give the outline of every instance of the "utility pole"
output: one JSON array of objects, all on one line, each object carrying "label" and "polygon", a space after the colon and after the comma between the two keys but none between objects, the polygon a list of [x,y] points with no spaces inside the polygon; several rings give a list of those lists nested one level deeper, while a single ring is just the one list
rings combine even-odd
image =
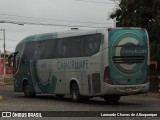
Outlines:
[{"label": "utility pole", "polygon": [[[0,29],[0,31],[3,31],[3,35],[4,45],[4,70],[3,81],[3,85],[5,80],[6,74],[6,63],[5,65],[6,61],[6,56],[5,43],[5,29]],[[24,23],[13,22],[11,21],[12,22],[8,21],[10,22],[6,21],[0,21],[0,23],[8,23],[20,25],[24,25]]]},{"label": "utility pole", "polygon": [[4,70],[3,83],[3,85],[5,80],[6,74],[6,56],[5,43],[5,29],[3,29],[4,41]]},{"label": "utility pole", "polygon": [[6,63],[5,65],[6,61],[6,56],[5,43],[5,29],[0,29],[0,31],[3,31],[3,35],[4,45],[4,55],[3,59],[4,69],[3,81],[3,85],[5,80],[6,74]]}]

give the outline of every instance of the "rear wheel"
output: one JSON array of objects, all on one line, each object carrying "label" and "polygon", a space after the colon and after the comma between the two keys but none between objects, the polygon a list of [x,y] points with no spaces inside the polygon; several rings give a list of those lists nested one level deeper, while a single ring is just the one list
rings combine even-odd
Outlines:
[{"label": "rear wheel", "polygon": [[108,103],[115,103],[119,101],[121,96],[117,95],[106,95],[105,97],[104,95],[104,100]]},{"label": "rear wheel", "polygon": [[36,93],[34,93],[30,92],[30,87],[28,82],[24,82],[23,87],[23,89],[25,97],[29,97],[27,98],[31,97],[35,97]]},{"label": "rear wheel", "polygon": [[79,89],[77,83],[73,83],[71,87],[71,93],[72,101],[75,102],[79,102],[81,97],[79,91]]}]

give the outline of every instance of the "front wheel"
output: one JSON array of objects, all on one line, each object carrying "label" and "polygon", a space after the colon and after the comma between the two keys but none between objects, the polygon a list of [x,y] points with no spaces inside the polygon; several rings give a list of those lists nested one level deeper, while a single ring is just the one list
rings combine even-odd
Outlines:
[{"label": "front wheel", "polygon": [[115,103],[119,101],[121,96],[117,95],[106,95],[105,97],[104,95],[104,100],[108,103]]},{"label": "front wheel", "polygon": [[80,96],[81,98],[79,91],[79,89],[77,83],[73,83],[71,87],[71,93],[72,101],[75,102],[79,102],[80,100]]},{"label": "front wheel", "polygon": [[35,97],[36,93],[34,93],[30,92],[30,87],[28,82],[24,82],[23,87],[23,89],[25,97],[32,98],[30,97]]}]

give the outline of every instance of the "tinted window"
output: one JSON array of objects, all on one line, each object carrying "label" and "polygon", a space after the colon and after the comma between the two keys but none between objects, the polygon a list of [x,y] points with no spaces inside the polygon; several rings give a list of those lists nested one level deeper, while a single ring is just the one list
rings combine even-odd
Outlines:
[{"label": "tinted window", "polygon": [[46,42],[46,46],[44,58],[47,59],[56,58],[57,56],[57,40],[47,40]]},{"label": "tinted window", "polygon": [[85,45],[85,54],[86,56],[90,56],[96,54],[98,52],[99,52],[101,40],[101,34],[93,34],[95,35],[90,35],[86,36],[85,40],[86,38]]},{"label": "tinted window", "polygon": [[23,59],[26,60],[33,59],[34,57],[34,43],[32,42],[28,43],[25,43],[25,46],[23,54]]},{"label": "tinted window", "polygon": [[84,56],[84,40],[86,39],[82,39],[85,37],[74,37],[70,40],[71,44],[70,42],[71,46],[71,51],[70,56],[73,57],[80,57]]},{"label": "tinted window", "polygon": [[92,35],[87,35],[71,37],[63,38],[58,39],[58,40],[57,57],[60,58],[75,57],[79,57],[90,56],[96,54],[98,52],[99,52],[101,40],[101,34],[90,34]]},{"label": "tinted window", "polygon": [[38,41],[40,42],[35,42],[35,48],[34,55],[34,59],[43,59],[45,55],[45,41]]},{"label": "tinted window", "polygon": [[90,56],[95,54],[99,51],[100,47],[101,39],[101,34],[89,34],[91,35],[87,35],[71,37],[62,38],[55,40],[48,40],[35,42],[35,52],[34,49],[34,43],[26,43],[24,52],[25,50],[24,58],[27,59],[33,59],[33,55],[34,57],[34,59],[45,59],[62,58],[75,57],[79,57]]},{"label": "tinted window", "polygon": [[[20,44],[16,47],[15,51],[18,51],[17,55],[15,57],[13,67],[14,65],[15,70],[17,70],[20,62],[20,56],[22,51],[23,45],[24,44]],[[15,71],[14,70],[14,72],[15,72]]]},{"label": "tinted window", "polygon": [[16,57],[19,57],[21,53],[23,45],[24,44],[20,44],[16,47],[15,51],[18,51],[18,55],[17,53]]},{"label": "tinted window", "polygon": [[61,58],[65,58],[70,57],[70,39],[72,38],[61,38],[63,39],[58,39],[58,56],[57,57]]}]

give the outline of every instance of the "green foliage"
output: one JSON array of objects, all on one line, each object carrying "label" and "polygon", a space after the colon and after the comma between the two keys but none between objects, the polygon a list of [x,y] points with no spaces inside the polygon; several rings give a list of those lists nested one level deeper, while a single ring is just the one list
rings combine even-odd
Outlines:
[{"label": "green foliage", "polygon": [[160,55],[158,51],[160,51],[160,0],[121,0],[119,7],[110,14],[110,18],[114,19],[117,21],[116,24],[117,27],[139,27],[146,28],[149,34],[151,51],[151,59],[158,60],[160,60]]},{"label": "green foliage", "polygon": [[4,80],[4,84],[7,85],[13,85],[13,77],[9,76],[6,76]]}]

